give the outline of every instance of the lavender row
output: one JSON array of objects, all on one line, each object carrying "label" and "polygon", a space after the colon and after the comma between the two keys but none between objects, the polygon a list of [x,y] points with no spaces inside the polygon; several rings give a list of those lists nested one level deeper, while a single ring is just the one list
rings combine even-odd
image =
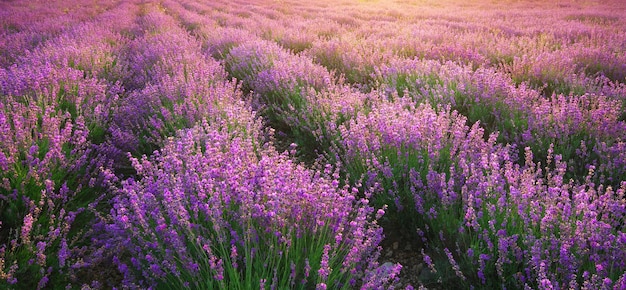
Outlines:
[{"label": "lavender row", "polygon": [[[250,91],[252,104],[266,119],[271,126],[282,136],[289,140],[299,143],[300,147],[299,151],[312,151],[319,147],[317,141],[308,128],[302,128],[302,124],[293,121],[293,117],[310,107],[315,111],[315,106],[310,105],[309,93],[324,92],[334,87],[343,90],[342,86],[327,69],[314,63],[310,59],[293,53],[272,42],[263,40],[241,29],[224,28],[210,29],[213,22],[212,18],[202,18],[194,11],[189,10],[190,5],[177,6],[170,3],[168,7],[179,19],[189,27],[193,27],[192,33],[202,40],[205,51],[212,55],[223,58],[224,65],[230,77],[241,82],[244,91]],[[316,158],[315,154],[306,153],[309,158]]]},{"label": "lavender row", "polygon": [[[191,127],[206,117],[217,113],[220,104],[228,104],[240,99],[239,92],[233,83],[226,80],[226,74],[218,62],[202,53],[198,42],[177,25],[176,21],[159,9],[147,8],[137,17],[136,23],[131,29],[134,37],[118,51],[119,55],[118,64],[123,69],[118,81],[124,88],[123,95],[115,105],[109,107],[111,118],[108,132],[110,136],[108,144],[103,144],[103,149],[113,154],[115,160],[125,160],[127,151],[138,157],[144,154],[150,154],[161,146],[167,138],[174,135],[176,130]],[[123,161],[122,168],[128,168],[129,164]]]},{"label": "lavender row", "polygon": [[[2,130],[0,149],[2,188],[0,192],[2,213],[2,235],[0,260],[1,286],[9,288],[31,288],[58,287],[67,282],[85,263],[83,256],[88,249],[84,246],[84,236],[88,230],[78,227],[89,219],[88,208],[94,206],[101,197],[100,185],[111,178],[100,170],[110,163],[93,147],[94,131],[106,124],[108,99],[115,97],[116,87],[97,77],[98,71],[107,64],[93,62],[93,57],[99,57],[88,52],[90,45],[99,46],[106,52],[108,47],[103,45],[109,36],[118,41],[114,31],[100,28],[103,22],[109,22],[111,17],[122,14],[133,6],[121,5],[95,17],[92,21],[80,23],[18,57],[12,67],[0,69],[0,92],[2,96],[0,117]],[[73,49],[65,46],[76,43]]]}]

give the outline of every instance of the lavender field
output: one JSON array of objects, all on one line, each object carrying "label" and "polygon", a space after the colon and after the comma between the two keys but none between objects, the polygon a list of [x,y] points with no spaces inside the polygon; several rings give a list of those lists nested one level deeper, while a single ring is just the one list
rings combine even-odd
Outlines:
[{"label": "lavender field", "polygon": [[0,0],[0,289],[626,289],[626,4],[621,1],[443,0],[80,0],[62,1]]}]

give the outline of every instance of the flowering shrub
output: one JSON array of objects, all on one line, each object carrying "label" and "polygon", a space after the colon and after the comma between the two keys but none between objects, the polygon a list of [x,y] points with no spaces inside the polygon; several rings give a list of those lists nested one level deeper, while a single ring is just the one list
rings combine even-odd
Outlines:
[{"label": "flowering shrub", "polygon": [[[534,163],[531,150],[527,147],[524,167],[517,165],[512,161],[509,148],[497,146],[495,134],[485,140],[481,129],[476,124],[469,128],[464,117],[439,107],[439,112],[424,104],[416,106],[412,101],[402,98],[395,102],[381,103],[368,114],[358,114],[356,118],[340,127],[341,141],[337,151],[350,175],[356,178],[375,193],[372,198],[377,206],[391,204],[397,213],[391,216],[406,225],[410,224],[431,254],[440,255],[441,259],[433,261],[428,254],[424,254],[425,261],[437,273],[442,273],[442,283],[459,283],[450,281],[446,269],[453,269],[450,274],[469,286],[498,287],[537,287],[549,283],[555,287],[623,287],[624,279],[623,251],[625,232],[623,220],[626,214],[625,186],[623,182],[618,190],[592,183],[593,171],[589,173],[585,183],[579,184],[564,178],[568,168],[560,155],[553,155],[553,147],[549,147],[546,168]],[[602,243],[590,242],[601,236],[605,237]]]},{"label": "flowering shrub", "polygon": [[466,118],[448,108],[440,107],[436,110],[425,104],[417,105],[406,97],[395,102],[382,101],[373,107],[369,113],[358,113],[356,117],[338,128],[340,136],[336,150],[351,177],[360,180],[366,188],[371,188],[381,194],[378,205],[387,204],[393,205],[397,211],[407,210],[402,219],[410,220],[416,214],[429,215],[432,203],[442,204],[446,207],[458,203],[457,182],[456,178],[463,176],[457,167],[462,159],[466,162],[478,162],[492,155],[499,156],[507,151],[495,143],[496,134],[485,140],[483,130],[476,124],[470,128],[466,124]]},{"label": "flowering shrub", "polygon": [[124,284],[133,287],[143,287],[160,283],[174,287],[245,289],[270,287],[275,288],[350,288],[370,278],[376,280],[364,282],[381,285],[392,281],[400,266],[396,266],[388,275],[369,277],[377,268],[378,244],[382,238],[382,229],[374,222],[383,212],[374,217],[374,209],[367,204],[367,200],[355,197],[353,188],[338,188],[339,182],[329,166],[324,172],[310,171],[290,161],[287,155],[277,154],[271,146],[261,146],[244,134],[229,131],[216,124],[204,124],[182,132],[151,158],[132,159],[140,179],[127,179],[119,189],[112,213],[115,222],[108,229],[127,253],[115,257],[116,264],[124,276]]},{"label": "flowering shrub", "polygon": [[67,283],[71,269],[79,260],[75,254],[80,252],[79,241],[83,231],[74,227],[74,222],[90,203],[97,199],[93,187],[102,180],[98,170],[107,164],[92,151],[88,124],[95,124],[97,118],[86,120],[80,108],[91,101],[85,100],[98,95],[83,91],[65,94],[65,87],[71,86],[92,88],[93,83],[88,79],[74,79],[75,84],[61,78],[51,85],[52,90],[43,89],[39,94],[28,93],[18,96],[4,95],[0,105],[0,189],[0,216],[2,237],[0,241],[0,286],[12,288],[42,288],[51,285],[47,282]]}]

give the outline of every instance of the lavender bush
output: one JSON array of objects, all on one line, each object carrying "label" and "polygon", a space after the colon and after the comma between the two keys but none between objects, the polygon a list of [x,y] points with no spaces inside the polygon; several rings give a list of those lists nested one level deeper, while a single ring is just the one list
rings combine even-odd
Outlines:
[{"label": "lavender bush", "polygon": [[116,264],[124,276],[124,284],[130,287],[146,287],[157,283],[172,288],[224,288],[228,289],[271,288],[348,288],[367,283],[372,286],[389,284],[400,269],[398,264],[390,274],[376,276],[378,244],[382,238],[382,230],[375,222],[382,215],[367,204],[367,200],[356,198],[354,189],[338,187],[339,182],[329,166],[324,172],[308,170],[290,161],[288,155],[278,154],[271,146],[255,143],[257,131],[246,134],[230,132],[219,123],[205,124],[182,132],[151,158],[132,159],[140,179],[125,180],[119,190],[112,213],[113,222],[108,229],[119,242],[114,247],[122,247],[127,253],[115,257]]},{"label": "lavender bush", "polygon": [[[477,123],[469,129],[463,116],[440,107],[438,112],[427,105],[417,105],[406,99],[399,99],[393,103],[382,103],[367,114],[358,114],[356,118],[338,129],[342,140],[336,154],[342,156],[348,173],[376,193],[372,198],[378,206],[389,204],[396,213],[392,217],[417,230],[416,238],[421,238],[430,255],[438,255],[436,263],[425,253],[425,262],[442,275],[439,283],[458,283],[458,278],[469,286],[494,287],[544,287],[545,282],[556,287],[623,287],[624,279],[623,250],[625,204],[623,197],[625,183],[616,190],[591,182],[594,171],[592,166],[585,184],[578,184],[563,178],[568,168],[559,155],[553,155],[553,146],[549,147],[546,167],[533,163],[532,151],[526,148],[526,164],[520,167],[513,162],[508,149],[495,144],[496,135],[491,135],[486,141]],[[593,237],[606,236],[603,243],[592,243]]]},{"label": "lavender bush", "polygon": [[[106,165],[106,161],[98,158],[91,145],[89,125],[97,122],[97,118],[89,120],[83,116],[81,106],[96,100],[99,95],[98,86],[88,79],[73,79],[71,73],[69,79],[52,75],[51,82],[37,93],[29,91],[20,96],[4,95],[0,107],[0,126],[2,134],[0,141],[0,157],[1,179],[0,196],[1,222],[0,270],[3,278],[0,285],[10,288],[42,288],[53,285],[57,287],[71,280],[72,267],[80,265],[81,237],[84,231],[75,227],[75,222],[85,223],[83,212],[89,204],[96,201],[98,197],[93,188],[102,180],[98,170]],[[66,89],[78,87],[78,92]]]}]

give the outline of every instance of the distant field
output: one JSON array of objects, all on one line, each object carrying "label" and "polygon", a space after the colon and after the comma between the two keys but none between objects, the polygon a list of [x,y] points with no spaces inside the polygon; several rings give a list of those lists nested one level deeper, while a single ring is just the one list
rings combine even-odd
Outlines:
[{"label": "distant field", "polygon": [[626,4],[621,1],[285,0],[113,0],[31,1],[0,1],[0,289],[504,289],[626,289]]}]

